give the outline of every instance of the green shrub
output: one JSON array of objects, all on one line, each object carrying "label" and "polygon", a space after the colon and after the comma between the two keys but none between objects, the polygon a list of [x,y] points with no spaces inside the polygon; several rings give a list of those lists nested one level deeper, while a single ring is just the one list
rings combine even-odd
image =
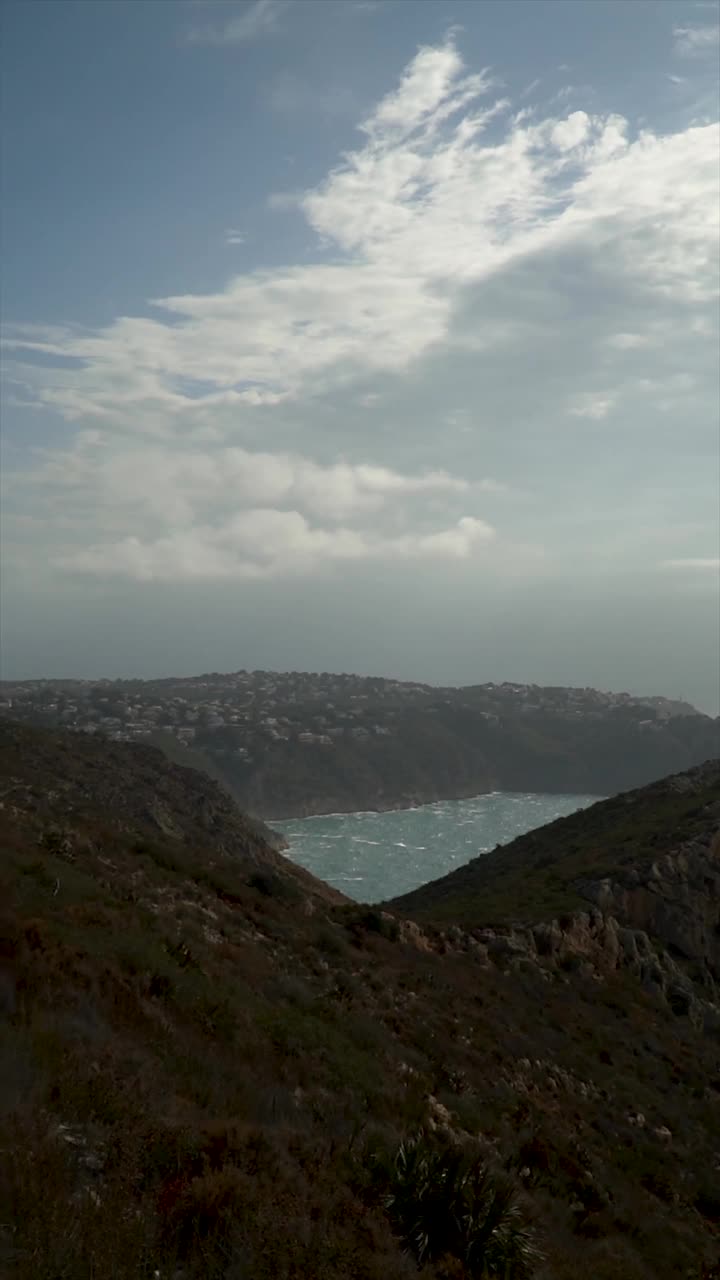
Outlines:
[{"label": "green shrub", "polygon": [[365,933],[376,934],[390,941],[396,941],[399,936],[399,924],[397,920],[386,913],[373,908],[367,908],[353,913],[350,917],[349,926],[357,941]]},{"label": "green shrub", "polygon": [[490,1171],[475,1148],[436,1145],[422,1132],[401,1144],[387,1165],[379,1167],[380,1178],[386,1180],[384,1204],[392,1225],[419,1266],[452,1259],[461,1265],[458,1274],[470,1280],[500,1277],[504,1280],[530,1280],[540,1259],[533,1232],[527,1222],[511,1179]]}]

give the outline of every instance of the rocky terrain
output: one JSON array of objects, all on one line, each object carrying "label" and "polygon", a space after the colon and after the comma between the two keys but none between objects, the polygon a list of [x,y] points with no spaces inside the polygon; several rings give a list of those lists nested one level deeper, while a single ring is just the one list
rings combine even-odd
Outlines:
[{"label": "rocky terrain", "polygon": [[[544,827],[388,904],[390,908],[418,919],[449,920],[473,929],[472,937],[494,954],[581,969],[598,976],[625,967],[638,977],[644,989],[663,998],[706,1030],[720,1030],[720,761],[716,760],[634,792],[626,793]],[[478,924],[501,921],[500,930],[477,931]],[[559,914],[548,919],[553,906]]]},{"label": "rocky terrain", "polygon": [[720,1112],[718,991],[720,762],[712,762],[556,822],[380,910],[349,903],[277,854],[216,784],[147,748],[5,723],[0,726],[0,1270],[18,1280],[83,1280],[92,1277],[235,1280],[513,1277],[517,1280],[676,1280],[716,1280],[720,1272]]}]

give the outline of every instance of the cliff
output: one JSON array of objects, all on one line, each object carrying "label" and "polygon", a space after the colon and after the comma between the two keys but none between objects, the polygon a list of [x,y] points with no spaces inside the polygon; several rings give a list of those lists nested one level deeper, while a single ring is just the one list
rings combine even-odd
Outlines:
[{"label": "cliff", "polygon": [[[446,708],[436,713],[427,708],[405,712],[395,720],[392,736],[336,740],[333,746],[271,741],[258,746],[251,766],[226,763],[235,793],[244,806],[272,821],[318,813],[400,808],[447,799],[460,799],[495,790],[606,795],[646,784],[673,771],[685,769],[720,751],[720,723],[701,716],[674,721],[656,732],[639,732],[635,722],[579,720],[574,723],[541,717],[531,729],[520,717],[493,726],[474,713],[461,714]],[[212,738],[201,749],[212,753]]]}]

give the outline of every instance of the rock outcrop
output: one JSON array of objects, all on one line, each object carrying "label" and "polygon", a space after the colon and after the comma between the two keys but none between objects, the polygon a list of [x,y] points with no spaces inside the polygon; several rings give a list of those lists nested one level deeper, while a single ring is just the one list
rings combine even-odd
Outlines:
[{"label": "rock outcrop", "polygon": [[634,868],[623,876],[578,882],[578,891],[604,913],[624,922],[632,932],[650,935],[666,947],[669,954],[683,964],[691,964],[700,970],[704,981],[713,991],[720,976],[720,832],[681,846],[645,867]]},{"label": "rock outcrop", "polygon": [[[400,939],[417,947],[467,951],[474,949],[479,960],[505,970],[529,964],[540,967],[549,977],[567,981],[574,974],[600,980],[623,969],[633,974],[646,992],[666,1002],[677,1016],[686,1017],[709,1033],[720,1034],[720,761],[711,761],[685,774],[676,776],[643,791],[615,799],[553,826],[560,829],[586,822],[585,839],[595,858],[604,856],[615,863],[610,875],[566,877],[568,901],[584,901],[589,905],[534,921],[513,920],[487,928],[471,926],[466,906],[462,925],[423,930],[418,922],[402,921]],[[629,859],[626,852],[613,856],[612,849],[595,853],[596,833],[608,830],[604,812],[622,816],[623,807],[641,823],[646,817],[646,802],[661,809],[674,795],[682,799],[684,809],[677,836],[649,827]],[[494,855],[498,878],[506,875],[505,859],[518,864],[503,884],[506,898],[511,899],[512,885],[524,870],[526,887],[546,864],[534,848],[543,833],[533,833]],[[445,918],[451,914],[451,890],[457,882],[466,896],[472,888],[474,867],[483,891],[492,892],[492,874],[486,874],[491,859],[487,857],[438,883],[446,892],[437,898],[443,905]],[[398,914],[433,894],[432,885],[397,901]],[[569,854],[560,845],[555,864],[559,872],[578,847],[571,843]],[[472,911],[482,919],[483,893],[478,891]],[[681,838],[689,821],[693,831],[689,839]],[[431,910],[425,909],[421,919],[432,919]]]}]

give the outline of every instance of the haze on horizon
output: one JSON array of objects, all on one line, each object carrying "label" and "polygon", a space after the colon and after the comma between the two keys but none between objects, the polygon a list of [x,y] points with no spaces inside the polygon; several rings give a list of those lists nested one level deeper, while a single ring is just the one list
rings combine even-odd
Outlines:
[{"label": "haze on horizon", "polygon": [[670,0],[590,1],[292,0],[82,3],[9,0],[3,8],[2,91],[2,678],[192,674],[248,668],[348,671],[449,685],[509,680],[681,696],[713,715],[720,711],[720,490],[718,5]]}]

